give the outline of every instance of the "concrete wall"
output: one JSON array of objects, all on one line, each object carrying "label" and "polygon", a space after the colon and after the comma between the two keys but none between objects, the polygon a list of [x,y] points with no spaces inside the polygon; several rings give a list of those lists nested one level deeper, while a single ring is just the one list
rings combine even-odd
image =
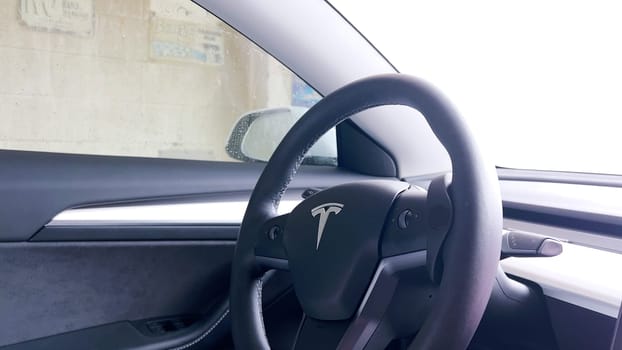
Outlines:
[{"label": "concrete wall", "polygon": [[[229,160],[223,148],[233,123],[245,112],[255,109],[291,104],[292,75],[276,61],[258,50],[245,39],[187,0],[2,0],[0,7],[0,148],[76,153]],[[177,58],[165,49],[155,52],[156,42],[171,42],[176,49],[198,49],[200,59]],[[215,55],[205,60],[205,52]]]}]

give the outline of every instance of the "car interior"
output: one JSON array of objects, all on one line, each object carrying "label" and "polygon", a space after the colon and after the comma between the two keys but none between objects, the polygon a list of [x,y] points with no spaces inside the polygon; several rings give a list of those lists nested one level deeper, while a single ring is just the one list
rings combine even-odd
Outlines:
[{"label": "car interior", "polygon": [[[622,350],[622,176],[613,173],[503,166],[495,161],[481,131],[440,83],[398,69],[349,14],[347,1],[159,0],[7,0],[0,5],[0,177],[0,350],[52,349],[295,349],[435,349]],[[530,135],[502,135],[508,143],[529,142]],[[616,149],[608,150],[611,163],[618,163]]]}]

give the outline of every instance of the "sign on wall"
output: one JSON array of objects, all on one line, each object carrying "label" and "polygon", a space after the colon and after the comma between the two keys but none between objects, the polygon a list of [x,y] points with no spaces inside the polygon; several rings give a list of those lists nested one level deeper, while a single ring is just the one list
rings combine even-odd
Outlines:
[{"label": "sign on wall", "polygon": [[20,0],[19,15],[23,23],[30,27],[48,31],[55,31],[87,36],[93,34],[94,18],[93,0]]},{"label": "sign on wall", "polygon": [[195,4],[186,0],[152,0],[150,4],[152,15],[150,26],[150,55],[152,59],[161,60],[170,60],[218,65],[222,65],[224,61],[224,42],[222,32],[206,12]]}]

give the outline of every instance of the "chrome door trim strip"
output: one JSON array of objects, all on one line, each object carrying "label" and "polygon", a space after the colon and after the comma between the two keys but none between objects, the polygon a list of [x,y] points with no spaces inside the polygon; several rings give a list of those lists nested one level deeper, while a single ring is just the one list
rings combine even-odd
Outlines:
[{"label": "chrome door trim strip", "polygon": [[[217,224],[228,225],[239,225],[242,221],[247,205],[247,201],[215,201],[184,203],[156,204],[140,204],[94,207],[68,209],[56,215],[46,226],[67,226],[146,225],[213,225]],[[282,214],[289,213],[301,200],[282,200],[277,213]]]}]

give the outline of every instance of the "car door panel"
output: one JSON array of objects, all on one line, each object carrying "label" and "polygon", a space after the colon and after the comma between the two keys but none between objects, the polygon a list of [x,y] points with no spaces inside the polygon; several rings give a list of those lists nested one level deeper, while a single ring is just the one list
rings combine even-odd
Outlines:
[{"label": "car door panel", "polygon": [[[91,347],[140,349],[176,347],[197,339],[213,326],[226,309],[230,263],[245,204],[263,167],[263,163],[235,163],[61,154],[15,151],[0,151],[0,163],[6,165],[0,175],[0,308],[0,345],[9,349],[57,348],[63,344],[87,344]],[[304,189],[309,187],[322,188],[346,182],[373,178],[334,167],[303,166],[283,204],[295,205]],[[142,320],[191,314],[199,320],[186,329],[155,337],[141,333]],[[281,283],[267,283],[264,300],[269,303],[289,287],[289,280],[281,278]],[[213,330],[201,342],[216,343],[223,335]]]},{"label": "car door panel", "polygon": [[227,295],[229,267],[235,241],[213,241],[83,242],[44,242],[0,243],[0,274],[2,278],[0,293],[0,310],[11,310],[0,314],[0,345],[4,345],[75,330],[125,320],[136,320],[171,315],[204,314]]},{"label": "car door panel", "polygon": [[[109,349],[130,350],[179,349],[188,344],[192,344],[200,337],[202,346],[213,346],[218,343],[219,337],[226,331],[224,323],[218,322],[219,319],[207,321],[208,329],[204,330],[200,327],[194,327],[184,331],[180,334],[172,334],[156,340],[138,331],[131,322],[124,321],[63,334],[21,343],[5,347],[4,350],[71,349]],[[213,330],[209,333],[212,337],[201,338],[201,335],[210,330],[212,326],[216,326],[217,331]],[[184,344],[179,346],[176,344]]]}]

